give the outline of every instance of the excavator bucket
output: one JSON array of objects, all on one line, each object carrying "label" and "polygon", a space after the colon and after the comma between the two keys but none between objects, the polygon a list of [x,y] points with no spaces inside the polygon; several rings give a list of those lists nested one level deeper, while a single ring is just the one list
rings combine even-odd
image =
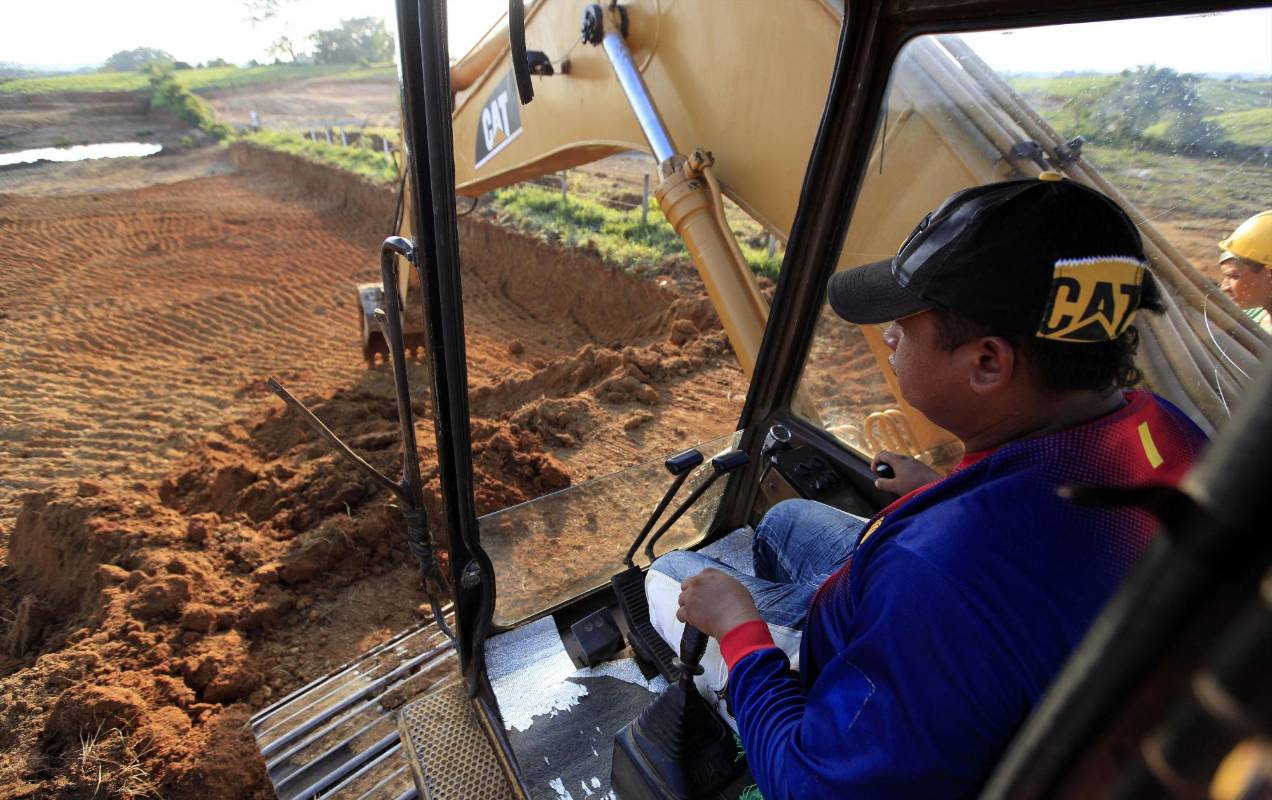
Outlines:
[{"label": "excavator bucket", "polygon": [[[377,308],[383,308],[385,303],[385,295],[382,283],[363,283],[356,286],[358,312],[360,319],[360,341],[363,358],[370,364],[376,363],[377,357],[382,361],[387,361],[389,357],[389,347],[375,319],[374,313]],[[426,339],[423,321],[410,312],[414,306],[407,304],[404,310],[402,335],[404,350],[409,355],[421,355]]]}]

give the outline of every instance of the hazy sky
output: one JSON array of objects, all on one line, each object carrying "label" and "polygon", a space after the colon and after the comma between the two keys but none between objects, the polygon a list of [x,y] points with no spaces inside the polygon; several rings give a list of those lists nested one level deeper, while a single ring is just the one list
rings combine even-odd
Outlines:
[{"label": "hazy sky", "polygon": [[1140,64],[1167,66],[1181,72],[1272,74],[1272,8],[1216,14],[1097,23],[964,35],[969,44],[995,69],[1057,72],[1078,69],[1109,72]]},{"label": "hazy sky", "polygon": [[[370,16],[383,18],[392,33],[396,30],[396,6],[393,0],[283,0],[279,17],[254,26],[248,20],[248,10],[243,0],[0,0],[0,61],[31,65],[68,66],[98,65],[115,52],[142,46],[164,49],[180,60],[195,63],[219,57],[240,64],[254,58],[265,62],[267,45],[286,33],[305,50],[308,35],[317,29],[334,27],[341,19]],[[507,10],[507,0],[448,0],[448,27],[452,57],[460,56]]]},{"label": "hazy sky", "polygon": [[[0,0],[0,60],[30,65],[67,66],[97,65],[115,51],[141,46],[158,47],[191,64],[219,57],[241,64],[252,58],[266,60],[266,47],[284,32],[302,44],[314,30],[334,26],[339,20],[357,16],[380,16],[395,29],[394,0],[284,0],[280,17],[254,27],[248,23],[244,0]],[[1224,14],[970,35],[968,40],[995,69],[1041,71],[1085,70],[1112,71],[1148,62],[1190,72],[1249,73],[1272,74],[1272,8]],[[451,55],[460,57],[508,7],[505,0],[448,0]],[[772,2],[775,8],[791,0],[734,0],[738,2]]]}]

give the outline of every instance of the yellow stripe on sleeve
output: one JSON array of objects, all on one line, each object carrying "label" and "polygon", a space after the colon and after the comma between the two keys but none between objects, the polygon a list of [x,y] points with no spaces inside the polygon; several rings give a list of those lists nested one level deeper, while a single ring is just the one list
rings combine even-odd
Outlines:
[{"label": "yellow stripe on sleeve", "polygon": [[1138,430],[1141,442],[1146,456],[1151,466],[1155,469],[1161,466],[1164,462],[1156,446],[1151,434],[1147,421],[1144,421],[1138,426]]},{"label": "yellow stripe on sleeve", "polygon": [[883,517],[880,517],[871,524],[860,538],[858,545],[865,542],[867,538],[879,528],[883,521]]}]

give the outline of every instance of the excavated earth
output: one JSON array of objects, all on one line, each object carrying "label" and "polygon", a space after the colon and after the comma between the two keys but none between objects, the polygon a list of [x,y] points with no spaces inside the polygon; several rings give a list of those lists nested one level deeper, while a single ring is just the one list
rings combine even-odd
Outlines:
[{"label": "excavated earth", "polygon": [[[385,365],[361,361],[354,283],[377,279],[377,244],[389,230],[394,198],[386,191],[321,167],[238,147],[233,153],[195,150],[189,170],[206,176],[138,188],[96,170],[83,185],[0,194],[0,675],[0,797],[269,797],[272,793],[245,723],[252,712],[414,623],[423,597],[403,543],[401,521],[381,490],[345,463],[264,388],[275,375],[376,466],[394,472],[401,461],[391,377]],[[732,431],[746,383],[705,294],[679,288],[687,282],[638,280],[585,253],[566,251],[473,217],[461,227],[478,513],[493,511]],[[437,511],[438,493],[426,369],[412,365],[428,505]]]}]

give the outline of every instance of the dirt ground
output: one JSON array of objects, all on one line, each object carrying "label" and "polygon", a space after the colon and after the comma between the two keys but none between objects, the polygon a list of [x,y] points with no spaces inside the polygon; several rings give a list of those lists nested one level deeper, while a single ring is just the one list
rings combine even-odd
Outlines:
[{"label": "dirt ground", "polygon": [[[206,147],[147,159],[29,167],[0,175],[0,449],[0,797],[269,797],[268,782],[245,723],[251,712],[416,622],[422,596],[386,495],[337,458],[263,387],[275,375],[375,464],[391,472],[400,464],[391,378],[384,364],[367,367],[360,358],[353,284],[377,278],[375,253],[389,221],[357,213],[333,194],[308,192],[279,173],[236,168],[222,148]],[[567,252],[474,218],[465,222],[462,244],[479,513],[493,511],[732,431],[746,386],[706,296],[625,275],[585,253]],[[428,501],[437,510],[436,472],[424,369],[412,367]]]},{"label": "dirt ground", "polygon": [[364,126],[397,128],[399,123],[398,85],[395,78],[360,81],[318,78],[307,80],[213,91],[200,94],[212,105],[219,121],[235,126],[247,126],[250,122],[250,111],[257,111],[261,125],[270,128],[292,128],[359,127]]}]

